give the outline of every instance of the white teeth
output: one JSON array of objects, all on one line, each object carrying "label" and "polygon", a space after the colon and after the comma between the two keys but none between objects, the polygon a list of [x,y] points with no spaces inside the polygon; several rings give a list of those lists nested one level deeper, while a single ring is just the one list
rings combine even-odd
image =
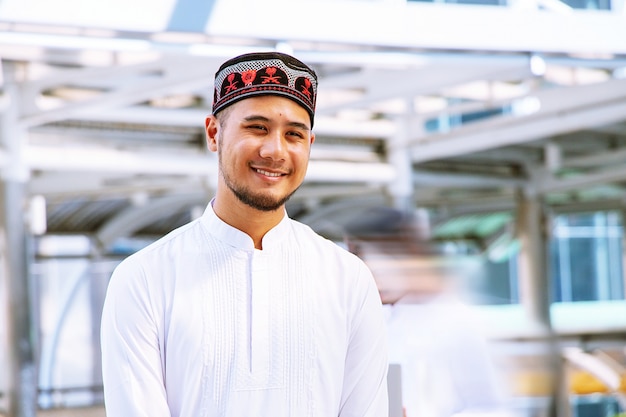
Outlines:
[{"label": "white teeth", "polygon": [[278,177],[282,175],[283,174],[278,173],[274,173],[266,171],[260,169],[256,169],[257,172],[264,175],[272,177]]}]

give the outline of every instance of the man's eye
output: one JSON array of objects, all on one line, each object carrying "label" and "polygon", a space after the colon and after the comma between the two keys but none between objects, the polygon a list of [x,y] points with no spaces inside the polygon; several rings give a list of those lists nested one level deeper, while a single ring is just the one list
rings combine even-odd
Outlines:
[{"label": "man's eye", "polygon": [[251,129],[266,130],[266,128],[264,126],[260,125],[252,125],[248,127]]}]

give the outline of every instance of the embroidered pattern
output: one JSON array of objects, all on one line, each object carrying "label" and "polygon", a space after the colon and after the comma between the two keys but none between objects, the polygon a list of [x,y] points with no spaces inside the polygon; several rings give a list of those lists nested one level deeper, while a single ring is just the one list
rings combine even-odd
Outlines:
[{"label": "embroidered pattern", "polygon": [[246,70],[248,71],[244,71],[241,75],[242,80],[246,86],[248,86],[252,84],[256,77],[256,73],[258,73],[254,70]]},{"label": "embroidered pattern", "polygon": [[308,111],[312,122],[315,109],[317,82],[314,74],[302,69],[289,65],[277,56],[266,59],[260,59],[242,60],[224,68],[216,74],[214,94],[213,113],[216,113],[233,102],[252,96],[268,94],[280,95],[296,101]]},{"label": "embroidered pattern", "polygon": [[226,86],[226,93],[236,90],[238,88],[237,86],[237,82],[233,82],[234,78],[235,78],[235,74],[230,74],[227,78],[229,83],[230,84]]},{"label": "embroidered pattern", "polygon": [[[307,78],[302,79],[303,85],[300,85],[300,86],[302,93],[306,95],[310,100],[311,96],[311,92],[310,90],[311,86],[311,83],[309,79]],[[297,84],[299,84],[298,82],[297,80]]]},{"label": "embroidered pattern", "polygon": [[262,77],[263,81],[262,82],[263,84],[268,83],[280,84],[280,77],[276,77],[275,75],[277,71],[277,67],[267,67],[265,71],[268,75]]}]

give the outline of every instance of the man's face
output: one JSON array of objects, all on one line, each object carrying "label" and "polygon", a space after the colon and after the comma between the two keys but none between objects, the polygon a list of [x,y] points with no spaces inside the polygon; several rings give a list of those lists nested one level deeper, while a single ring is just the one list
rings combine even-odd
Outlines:
[{"label": "man's face", "polygon": [[311,145],[315,136],[311,133],[309,115],[305,109],[291,100],[276,96],[262,96],[242,100],[233,104],[223,111],[218,120],[211,116],[207,122],[209,148],[218,153],[220,176],[220,185],[217,192],[227,198],[235,197],[241,202],[257,210],[272,211],[281,208],[302,183],[307,169]]}]

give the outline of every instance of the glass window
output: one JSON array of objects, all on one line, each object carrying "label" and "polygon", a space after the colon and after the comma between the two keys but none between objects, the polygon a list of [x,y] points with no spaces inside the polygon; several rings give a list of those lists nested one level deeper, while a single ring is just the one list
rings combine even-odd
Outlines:
[{"label": "glass window", "polygon": [[624,282],[622,270],[622,234],[621,216],[616,212],[598,212],[596,213],[580,213],[557,216],[554,223],[553,235],[550,244],[550,268],[552,280],[553,302],[598,301],[624,299]]},{"label": "glass window", "polygon": [[[496,116],[507,114],[511,110],[507,107],[501,107],[499,108],[460,114],[444,114],[434,118],[426,120],[424,124],[424,129],[428,132],[445,132],[450,130],[455,127]],[[449,99],[449,104],[461,103],[461,100]]]},{"label": "glass window", "polygon": [[[548,263],[551,286],[551,302],[605,301],[625,299],[625,284],[622,249],[623,230],[620,212],[596,212],[561,215],[555,217],[551,240],[548,244]],[[496,260],[485,260],[485,275],[484,284],[480,289],[482,304],[496,304],[519,303],[517,263],[517,248],[513,248],[506,256]]]}]

